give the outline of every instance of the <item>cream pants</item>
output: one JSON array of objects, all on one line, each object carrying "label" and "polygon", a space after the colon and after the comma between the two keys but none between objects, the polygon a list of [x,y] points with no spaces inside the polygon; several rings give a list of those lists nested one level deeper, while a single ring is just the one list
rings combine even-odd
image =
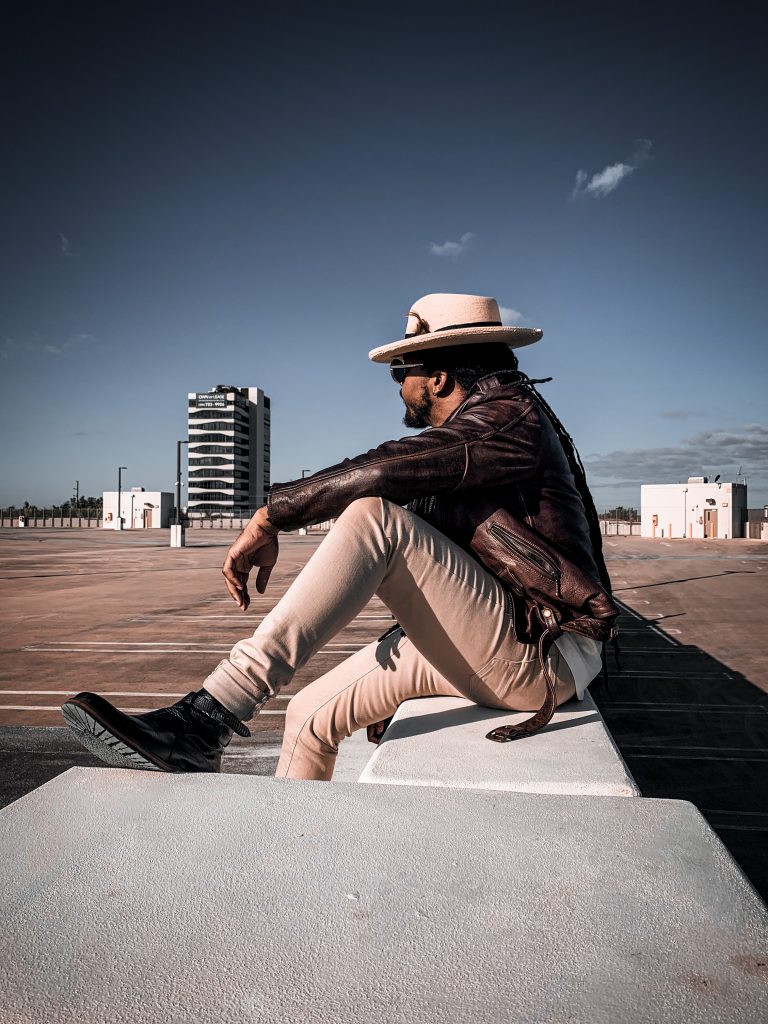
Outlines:
[{"label": "cream pants", "polygon": [[[203,686],[238,717],[247,721],[268,695],[290,682],[295,672],[363,610],[374,594],[386,605],[403,628],[373,642],[300,691],[289,704],[277,778],[331,780],[340,742],[357,730],[390,717],[401,703],[409,698],[444,695],[465,697],[481,705],[517,711],[539,709],[546,692],[535,645],[524,645],[515,638],[511,601],[497,580],[475,560],[445,536],[397,504],[369,496],[350,504],[280,601],[264,619],[253,636],[234,645],[228,660],[221,662]],[[557,680],[559,705],[574,695],[573,676],[555,648],[550,655],[550,669]]]}]

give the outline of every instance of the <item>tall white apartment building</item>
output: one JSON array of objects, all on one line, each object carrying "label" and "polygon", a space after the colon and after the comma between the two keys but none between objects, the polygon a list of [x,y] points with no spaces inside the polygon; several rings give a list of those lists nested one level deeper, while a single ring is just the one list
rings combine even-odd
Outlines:
[{"label": "tall white apartment building", "polygon": [[188,393],[188,441],[189,461],[187,510],[189,514],[218,512],[228,515],[242,515],[263,505],[270,485],[270,400],[260,388],[217,385],[206,393]]}]

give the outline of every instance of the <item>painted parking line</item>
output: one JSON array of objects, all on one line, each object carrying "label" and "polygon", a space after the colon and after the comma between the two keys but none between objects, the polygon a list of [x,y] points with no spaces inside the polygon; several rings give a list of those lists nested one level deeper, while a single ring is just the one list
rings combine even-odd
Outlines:
[{"label": "painted parking line", "polygon": [[[228,615],[221,614],[217,615],[213,614],[207,615],[172,615],[168,613],[158,613],[153,616],[132,617],[129,621],[135,623],[161,623],[165,621],[172,622],[198,622],[210,620],[223,620],[239,624],[246,622],[252,623],[262,621],[267,615],[250,616],[245,620],[241,613],[234,611]],[[362,615],[355,618],[352,622],[367,621],[395,621],[393,615]]]},{"label": "painted parking line", "polygon": [[[111,697],[161,697],[171,699],[179,699],[187,695],[184,693],[151,692],[131,690],[133,691],[100,691],[100,696]],[[11,695],[26,695],[41,696],[45,695],[60,696],[66,696],[71,694],[73,690],[0,690],[0,697]],[[289,701],[293,696],[278,694],[269,699]]]},{"label": "painted parking line", "polygon": [[[172,648],[183,653],[198,653],[206,651],[231,650],[231,645],[211,645],[211,641],[176,641],[172,640],[158,641],[60,641],[22,646],[21,650],[34,652],[49,651],[91,651],[98,654],[107,649],[125,651],[125,653],[156,653],[157,649],[165,651]],[[369,645],[370,641],[362,643],[345,642],[327,644],[319,650],[338,652],[358,651]]]},{"label": "painted parking line", "polygon": [[[674,647],[678,647],[679,646],[678,642],[673,639],[660,629],[652,625],[648,628],[657,635],[663,639],[669,644]],[[644,651],[647,649],[639,649]],[[680,651],[679,653],[685,653]]]},{"label": "painted parking line", "polygon": [[[27,711],[49,712],[62,711],[59,705],[46,706],[34,705],[20,705],[0,704],[0,710]],[[147,707],[141,707],[137,708],[121,708],[120,710],[126,714],[141,714],[158,710],[157,708]],[[284,716],[287,712],[284,710],[261,710],[258,715]]]},{"label": "painted parking line", "polygon": [[[86,653],[94,655],[119,654],[126,657],[133,656],[149,657],[156,655],[191,655],[208,654],[227,655],[232,649],[230,645],[219,647],[200,647],[196,648],[166,647],[158,647],[150,649],[131,649],[123,647],[103,647],[99,648],[43,646],[22,648],[25,652],[46,654],[59,653]],[[352,648],[336,649],[329,653],[350,655],[356,653],[363,648],[357,647]]]}]

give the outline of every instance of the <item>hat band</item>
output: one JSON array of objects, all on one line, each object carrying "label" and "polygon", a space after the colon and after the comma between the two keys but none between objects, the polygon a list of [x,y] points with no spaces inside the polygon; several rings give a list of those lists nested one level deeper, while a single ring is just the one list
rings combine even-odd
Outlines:
[{"label": "hat band", "polygon": [[[485,327],[498,327],[503,326],[501,321],[488,321],[486,322],[475,322],[455,325],[451,325],[428,332],[431,333],[437,333],[441,332],[468,328]],[[417,332],[412,334],[405,333],[404,339],[419,337],[421,333]]]}]

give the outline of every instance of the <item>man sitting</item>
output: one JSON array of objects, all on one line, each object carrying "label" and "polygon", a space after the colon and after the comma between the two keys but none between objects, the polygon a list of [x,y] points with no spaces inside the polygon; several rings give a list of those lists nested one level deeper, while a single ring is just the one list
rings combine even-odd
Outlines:
[{"label": "man sitting", "polygon": [[[334,518],[336,523],[286,593],[250,638],[240,641],[197,690],[171,707],[129,717],[95,694],[82,693],[63,704],[63,713],[83,744],[109,764],[172,772],[220,770],[221,755],[233,732],[250,735],[244,724],[377,595],[392,612],[399,625],[296,694],[289,704],[277,777],[330,780],[341,741],[360,727],[375,731],[408,698],[443,695],[462,696],[484,706],[519,711],[541,709],[526,731],[545,725],[555,706],[582,692],[601,668],[601,646],[591,635],[561,630],[548,620],[566,582],[559,563],[566,563],[572,605],[580,607],[594,594],[605,603],[611,589],[601,552],[599,527],[578,456],[556,417],[518,366],[513,350],[539,340],[540,329],[501,326],[497,301],[483,296],[438,294],[423,297],[411,308],[404,338],[371,351],[371,360],[388,364],[405,405],[405,426],[429,428],[334,465],[307,478],[273,486],[267,500],[229,550],[223,570],[229,592],[242,610],[249,605],[248,579],[256,569],[256,589],[263,594],[278,556],[278,533]],[[533,577],[542,593],[552,592],[554,605],[544,602],[542,625],[552,641],[547,650],[522,614],[522,580]]]}]

